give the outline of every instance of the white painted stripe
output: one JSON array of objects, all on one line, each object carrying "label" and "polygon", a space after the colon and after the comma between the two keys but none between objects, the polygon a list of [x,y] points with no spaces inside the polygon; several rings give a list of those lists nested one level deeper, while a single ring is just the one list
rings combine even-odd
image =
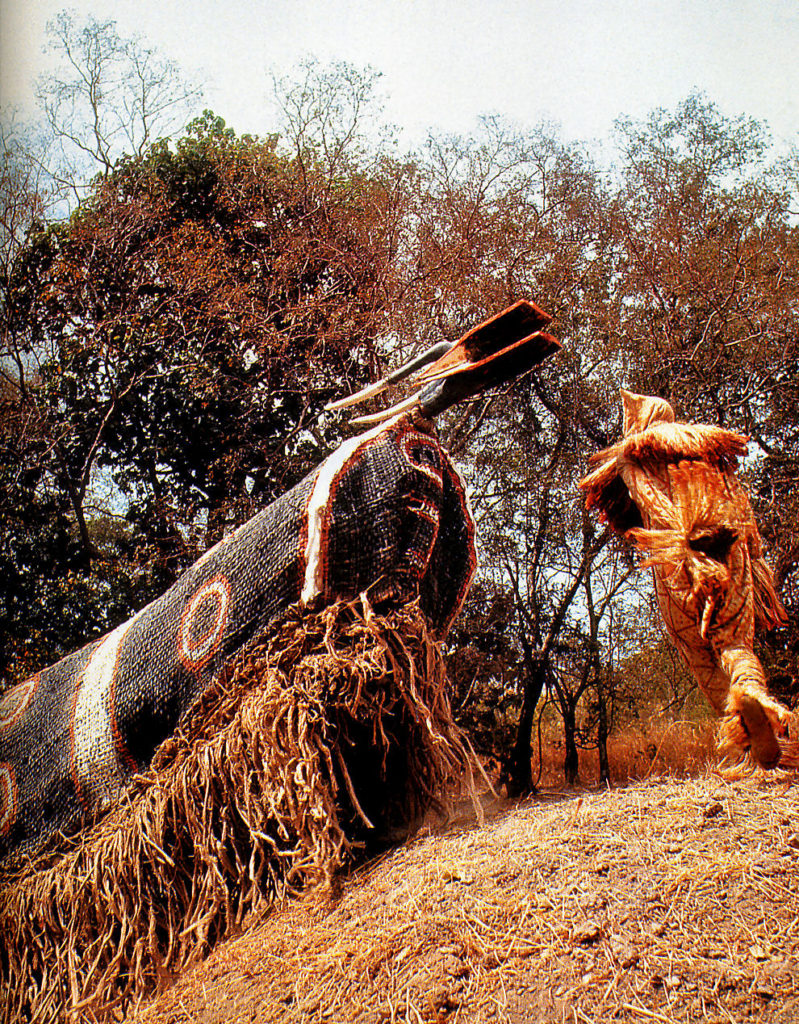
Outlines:
[{"label": "white painted stripe", "polygon": [[101,805],[115,796],[122,778],[116,753],[112,728],[110,693],[120,647],[129,630],[146,609],[144,609],[118,627],[103,639],[91,656],[79,684],[74,715],[74,765],[83,794],[90,806]]},{"label": "white painted stripe", "polygon": [[305,578],[300,600],[306,605],[321,592],[324,573],[324,565],[321,548],[324,523],[327,515],[332,484],[337,475],[356,454],[367,444],[396,425],[403,416],[399,415],[386,422],[341,444],[320,466],[309,500],[307,512],[307,540],[305,552]]}]

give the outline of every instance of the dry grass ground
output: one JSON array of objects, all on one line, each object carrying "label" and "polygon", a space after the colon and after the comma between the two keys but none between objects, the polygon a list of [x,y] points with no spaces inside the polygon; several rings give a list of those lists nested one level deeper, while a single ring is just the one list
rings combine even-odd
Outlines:
[{"label": "dry grass ground", "polygon": [[128,1024],[278,1024],[409,1022],[413,1024],[519,1024],[537,1021],[589,1024],[612,1021],[795,1024],[799,1019],[799,787],[787,773],[757,774],[731,781],[710,770],[691,780],[652,777],[624,788],[570,794],[552,793],[518,804],[489,800],[483,825],[468,817],[420,834],[348,878],[336,895],[316,893],[278,908],[181,977],[171,988],[127,1016]]}]

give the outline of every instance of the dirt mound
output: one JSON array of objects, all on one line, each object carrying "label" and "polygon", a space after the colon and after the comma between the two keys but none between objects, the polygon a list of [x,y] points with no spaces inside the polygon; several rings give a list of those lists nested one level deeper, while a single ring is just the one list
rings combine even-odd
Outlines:
[{"label": "dirt mound", "polygon": [[278,908],[182,977],[173,987],[126,1017],[129,1024],[207,1024],[335,1022],[450,1022],[454,1024],[554,1021],[594,1024],[607,1021],[654,1022],[797,1022],[799,1010],[799,787],[784,773],[758,774],[732,782],[712,773],[693,780],[650,780],[622,789],[572,795],[553,794],[517,805],[495,802],[487,807],[487,822],[459,821],[436,833],[420,835],[352,876],[334,898],[316,894]]}]

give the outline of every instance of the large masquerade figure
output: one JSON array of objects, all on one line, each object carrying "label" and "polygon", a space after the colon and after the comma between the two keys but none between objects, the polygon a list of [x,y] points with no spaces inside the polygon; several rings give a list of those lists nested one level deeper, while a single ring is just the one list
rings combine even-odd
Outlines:
[{"label": "large masquerade figure", "polygon": [[761,540],[747,496],[736,477],[737,460],[746,452],[747,438],[714,426],[678,423],[667,401],[623,391],[624,439],[591,457],[596,469],[580,483],[588,503],[620,534],[634,542],[647,557],[642,564],[652,568],[658,602],[668,634],[714,709],[722,716],[722,740],[725,745],[748,749],[761,767],[774,768],[782,755],[777,737],[786,733],[791,716],[787,709],[768,695],[763,667],[753,651],[755,624],[768,628],[786,623],[786,615],[775,592],[772,575],[762,556]]},{"label": "large masquerade figure", "polygon": [[165,594],[110,633],[7,692],[0,705],[0,856],[31,849],[56,832],[72,832],[113,804],[131,775],[149,764],[155,751],[236,653],[296,601],[307,607],[366,592],[373,603],[417,597],[430,623],[442,636],[461,607],[475,567],[474,528],[459,476],[437,440],[431,418],[456,402],[528,369],[561,347],[542,330],[550,318],[534,305],[523,301],[469,332],[457,343],[444,343],[341,406],[378,393],[384,386],[422,369],[419,391],[399,406],[360,422],[378,422],[367,432],[345,442],[303,481],[201,557]]}]

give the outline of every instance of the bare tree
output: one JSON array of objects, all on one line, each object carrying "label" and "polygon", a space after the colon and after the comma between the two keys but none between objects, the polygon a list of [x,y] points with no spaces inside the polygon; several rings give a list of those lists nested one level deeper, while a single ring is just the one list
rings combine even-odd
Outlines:
[{"label": "bare tree", "polygon": [[32,231],[42,223],[55,196],[42,171],[42,151],[36,140],[11,112],[0,111],[0,395],[7,397],[25,393],[27,368],[31,360],[21,349],[19,339],[10,327],[14,268],[19,253]]},{"label": "bare tree", "polygon": [[140,156],[152,142],[179,132],[202,97],[202,89],[184,75],[176,62],[163,57],[139,37],[121,37],[113,20],[99,21],[93,17],[79,25],[71,12],[63,11],[47,26],[48,50],[56,56],[56,67],[38,81],[37,96],[58,151],[58,159],[50,169],[57,180],[68,185],[77,199],[81,199],[92,173],[107,175],[123,153]]},{"label": "bare tree", "polygon": [[329,65],[320,64],[315,58],[303,61],[290,77],[272,76],[273,95],[280,113],[279,124],[284,138],[301,168],[308,168],[309,162],[320,162],[329,180],[355,166],[378,159],[392,131],[384,122],[382,100],[377,90],[380,73],[369,67],[359,68],[344,62],[334,62]]}]

